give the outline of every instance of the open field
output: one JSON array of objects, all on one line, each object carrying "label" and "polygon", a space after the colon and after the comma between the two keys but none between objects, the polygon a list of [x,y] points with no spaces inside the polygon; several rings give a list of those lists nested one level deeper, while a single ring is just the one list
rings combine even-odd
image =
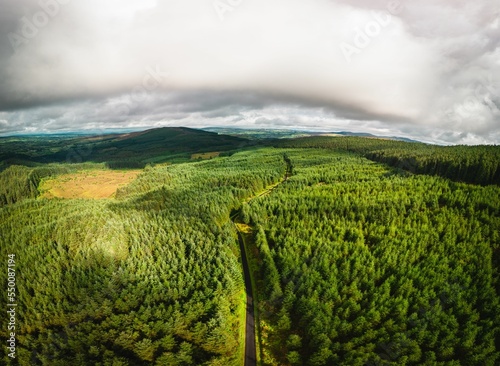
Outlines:
[{"label": "open field", "polygon": [[103,199],[113,197],[117,189],[126,185],[135,179],[141,170],[114,171],[112,170],[93,170],[91,171],[83,171],[78,173],[66,174],[42,181],[40,187],[41,197],[48,198],[82,198]]}]

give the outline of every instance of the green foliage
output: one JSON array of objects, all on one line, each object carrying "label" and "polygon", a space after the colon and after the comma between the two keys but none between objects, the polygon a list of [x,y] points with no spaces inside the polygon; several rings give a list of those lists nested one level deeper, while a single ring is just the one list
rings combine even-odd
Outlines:
[{"label": "green foliage", "polygon": [[500,188],[496,186],[474,186],[423,175],[408,176],[352,154],[313,149],[287,150],[288,156],[295,166],[293,175],[269,194],[254,200],[248,205],[261,265],[259,292],[264,300],[259,306],[259,313],[271,327],[269,350],[281,365],[300,363],[306,365],[336,365],[395,364],[402,365],[437,364],[492,365],[499,361],[498,347],[500,327],[499,317]]},{"label": "green foliage", "polygon": [[[495,365],[499,360],[500,187],[457,183],[441,177],[407,174],[407,170],[484,184],[497,182],[497,147],[450,148],[348,137],[309,139],[281,142],[294,148],[265,148],[243,151],[210,160],[170,165],[148,165],[133,183],[119,190],[114,200],[37,199],[39,182],[45,177],[77,171],[96,164],[41,165],[34,167],[11,166],[0,173],[0,258],[16,253],[18,301],[18,364],[74,365],[240,365],[238,337],[244,287],[235,230],[228,217],[238,213],[241,220],[252,227],[255,247],[248,248],[260,266],[257,281],[258,314],[267,322],[269,338],[264,351],[283,365],[405,365],[434,364]],[[168,137],[134,134],[132,145],[120,147],[118,140],[93,141],[92,151],[109,148],[118,163],[152,160]],[[174,131],[182,143],[194,141],[190,131]],[[250,197],[278,182],[283,182],[270,192],[249,201]],[[391,168],[364,158],[361,154],[405,169]],[[153,147],[147,154],[139,155],[144,142]],[[6,337],[5,317],[1,319],[0,336]],[[204,148],[214,150],[208,139],[214,135],[206,135]],[[7,273],[0,270],[0,282],[5,283]],[[6,298],[0,297],[0,307],[6,309]],[[8,365],[4,346],[1,361]],[[227,151],[239,141],[230,141]],[[301,149],[296,146],[328,148]]]},{"label": "green foliage", "polygon": [[76,164],[84,162],[98,162],[105,163],[111,169],[133,169],[142,168],[148,163],[177,162],[185,162],[189,160],[192,153],[211,152],[227,152],[239,149],[250,144],[247,139],[187,128],[176,127],[174,128],[161,128],[144,131],[122,134],[105,134],[98,136],[64,135],[48,136],[33,136],[0,138],[0,171],[12,165],[34,166],[43,163],[67,163]]},{"label": "green foliage", "polygon": [[[186,365],[238,365],[240,361],[239,331],[245,320],[240,318],[244,287],[237,242],[229,214],[243,198],[253,195],[265,186],[281,179],[285,170],[282,156],[273,149],[239,153],[228,157],[187,164],[148,167],[133,184],[121,191],[118,200],[48,199],[24,199],[0,208],[0,256],[5,259],[8,253],[16,254],[18,301],[18,359],[20,364],[81,365],[133,364]],[[21,180],[34,174],[26,168],[14,167],[9,174],[20,174]],[[4,337],[7,328],[2,317],[0,335]],[[9,362],[3,346],[1,359],[5,365]],[[1,271],[0,282],[5,283],[7,272]],[[6,298],[1,296],[0,307],[6,309]]]},{"label": "green foliage", "polygon": [[275,142],[274,145],[282,147],[325,148],[340,151],[347,151],[359,153],[372,160],[384,163],[414,173],[436,175],[459,181],[483,185],[494,184],[500,184],[500,146],[439,146],[399,141],[356,137],[306,137]]},{"label": "green foliage", "polygon": [[9,167],[0,173],[0,207],[20,201],[24,199],[35,198],[39,195],[38,187],[42,179],[47,177],[76,172],[80,170],[94,169],[97,167],[103,167],[102,165],[90,163],[85,163],[81,164],[54,164],[44,165],[32,168],[14,165]]}]

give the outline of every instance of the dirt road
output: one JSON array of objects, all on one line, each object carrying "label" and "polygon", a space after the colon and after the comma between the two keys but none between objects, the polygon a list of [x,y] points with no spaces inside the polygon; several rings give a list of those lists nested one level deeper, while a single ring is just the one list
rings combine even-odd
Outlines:
[{"label": "dirt road", "polygon": [[245,352],[245,359],[244,366],[256,366],[256,354],[255,331],[254,311],[253,294],[249,267],[245,249],[243,239],[240,232],[238,230],[238,238],[242,257],[242,261],[244,272],[244,278],[246,293],[246,307]]}]

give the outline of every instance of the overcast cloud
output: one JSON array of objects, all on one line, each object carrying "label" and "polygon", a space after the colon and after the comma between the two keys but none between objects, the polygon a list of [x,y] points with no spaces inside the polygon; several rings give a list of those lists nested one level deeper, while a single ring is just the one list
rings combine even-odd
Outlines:
[{"label": "overcast cloud", "polygon": [[497,0],[470,2],[459,0],[384,1],[380,0],[219,0],[134,1],[130,0],[0,0],[0,134],[26,132],[69,131],[83,129],[174,126],[218,126],[286,128],[331,131],[343,130],[369,132],[381,135],[396,135],[445,144],[500,143],[500,8]]}]

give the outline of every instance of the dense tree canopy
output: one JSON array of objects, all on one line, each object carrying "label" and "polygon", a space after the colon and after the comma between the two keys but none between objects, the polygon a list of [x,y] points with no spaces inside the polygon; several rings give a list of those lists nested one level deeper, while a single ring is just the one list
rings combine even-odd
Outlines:
[{"label": "dense tree canopy", "polygon": [[[241,365],[244,294],[239,248],[230,215],[239,212],[239,222],[248,229],[247,249],[255,271],[259,342],[262,365],[435,365],[495,365],[500,361],[499,278],[500,254],[500,189],[498,185],[498,147],[432,147],[428,145],[344,137],[303,139],[276,143],[281,148],[255,148],[200,162],[149,166],[129,185],[118,190],[115,199],[42,199],[38,193],[42,179],[96,167],[96,163],[39,165],[35,167],[11,166],[0,172],[0,257],[16,254],[18,312],[17,347],[19,364],[48,365]],[[0,336],[7,336],[6,317],[1,318]],[[0,357],[3,363],[9,364],[5,346]],[[7,272],[0,271],[0,282],[6,283]],[[0,308],[6,309],[6,298],[0,297]]]},{"label": "dense tree canopy", "polygon": [[247,222],[253,226],[260,267],[261,309],[263,334],[270,356],[265,359],[265,364],[344,365],[387,364],[477,364],[492,365],[498,362],[499,312],[500,189],[496,186],[481,187],[451,182],[441,178],[425,176],[408,176],[351,154],[299,149],[286,152],[295,166],[295,174],[270,194],[252,201],[244,211],[249,211]]},{"label": "dense tree canopy", "polygon": [[[18,357],[20,364],[64,365],[120,365],[154,363],[160,365],[239,365],[242,357],[239,334],[242,328],[244,305],[243,280],[234,228],[229,220],[229,212],[244,198],[278,180],[284,174],[285,166],[281,155],[270,150],[256,154],[242,153],[230,157],[195,163],[147,168],[134,183],[119,192],[117,200],[53,199],[32,199],[34,190],[26,193],[24,184],[38,169],[12,167],[3,172],[9,180],[13,172],[19,172],[19,191],[11,194],[18,202],[0,208],[0,249],[2,258],[13,252],[16,256],[18,300]],[[6,334],[6,317],[2,317],[2,339]],[[3,346],[2,362],[9,363]],[[6,309],[6,299],[1,297],[0,307]],[[2,271],[1,282],[5,283],[7,273]]]},{"label": "dense tree canopy", "polygon": [[500,184],[500,146],[439,146],[413,142],[408,142],[371,138],[349,137],[306,137],[279,141],[275,145],[283,147],[307,147],[322,148],[359,153],[372,160],[388,164],[413,173],[436,175],[448,178],[457,181],[486,185],[491,184]]}]

